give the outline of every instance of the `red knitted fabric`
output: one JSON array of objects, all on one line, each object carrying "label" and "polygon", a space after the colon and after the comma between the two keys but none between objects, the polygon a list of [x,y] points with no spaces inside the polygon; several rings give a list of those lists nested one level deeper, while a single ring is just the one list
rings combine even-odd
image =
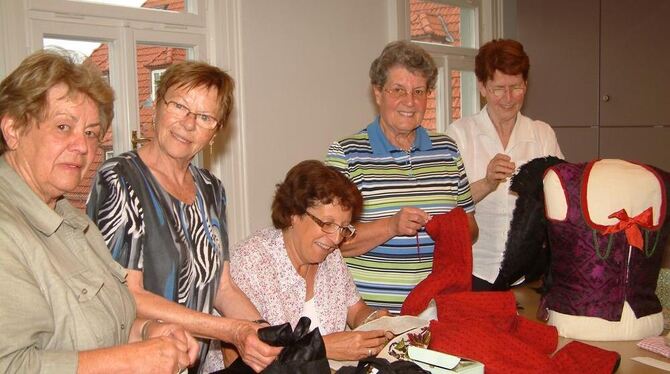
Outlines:
[{"label": "red knitted fabric", "polygon": [[484,363],[487,374],[508,373],[569,373],[611,373],[618,361],[618,354],[581,343],[570,343],[550,358],[550,354],[557,348],[558,336],[555,327],[532,321],[517,315],[515,298],[512,292],[471,292],[472,252],[466,213],[460,208],[445,214],[433,217],[425,228],[435,241],[435,245],[432,274],[418,284],[405,300],[401,313],[417,315],[425,309],[432,298],[436,299],[438,319],[430,322],[431,342],[429,348],[450,354],[473,359]]},{"label": "red knitted fabric", "polygon": [[565,346],[552,357],[558,372],[563,373],[582,373],[605,374],[612,373],[614,369],[618,364],[620,357],[617,352],[608,351],[577,341],[572,341]]},{"label": "red knitted fabric", "polygon": [[546,354],[552,354],[557,347],[558,335],[555,327],[532,321],[517,315],[515,299],[513,293],[509,292],[464,292],[452,294],[444,294],[435,297],[438,308],[438,320],[442,322],[452,319],[466,319],[480,321],[486,320],[494,324],[497,330],[510,334],[520,340],[534,346],[534,348]]},{"label": "red knitted fabric", "polygon": [[[620,356],[615,352],[608,351],[579,342],[571,342],[555,354],[553,358],[548,357],[556,348],[558,337],[555,327],[531,321],[519,316],[504,316],[486,311],[470,310],[470,313],[459,315],[441,311],[441,301],[447,300],[449,295],[442,295],[436,299],[437,303],[439,320],[433,320],[430,325],[431,337],[429,348],[450,354],[473,359],[484,363],[487,374],[506,373],[552,373],[573,374],[590,373],[601,374],[612,373]],[[462,300],[466,298],[464,293],[456,298]],[[478,293],[468,293],[474,295]]]},{"label": "red knitted fabric", "polygon": [[433,264],[431,274],[414,288],[402,305],[401,314],[418,315],[423,311],[434,296],[443,293],[450,293],[471,290],[472,249],[467,216],[464,210],[459,207],[447,213],[432,217],[426,226],[426,230],[436,243],[433,255]]},{"label": "red knitted fabric", "polygon": [[487,374],[506,373],[551,373],[551,361],[548,355],[537,350],[531,345],[518,339],[511,335],[499,330],[494,321],[465,318],[459,319],[455,318],[444,321],[433,320],[430,324],[431,338],[429,348],[435,350],[462,357],[470,358],[484,363]]}]

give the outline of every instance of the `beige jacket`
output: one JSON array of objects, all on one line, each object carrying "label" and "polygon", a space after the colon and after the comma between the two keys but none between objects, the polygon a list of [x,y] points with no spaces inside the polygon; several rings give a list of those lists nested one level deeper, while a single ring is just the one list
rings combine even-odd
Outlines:
[{"label": "beige jacket", "polygon": [[15,373],[77,373],[77,352],[127,343],[135,315],[135,303],[125,284],[125,270],[113,260],[98,230],[88,217],[73,207],[64,198],[58,202],[54,211],[39,199],[0,155],[0,372]]}]

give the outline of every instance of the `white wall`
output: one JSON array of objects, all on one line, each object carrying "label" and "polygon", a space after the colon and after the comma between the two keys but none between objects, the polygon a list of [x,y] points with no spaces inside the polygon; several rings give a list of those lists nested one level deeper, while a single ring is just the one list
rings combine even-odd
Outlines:
[{"label": "white wall", "polygon": [[[370,64],[390,38],[387,31],[389,19],[397,2],[384,0],[340,0],[336,1],[314,0],[244,0],[236,3],[237,9],[227,9],[238,16],[229,19],[239,23],[236,30],[228,29],[228,33],[240,32],[236,40],[237,61],[230,64],[238,84],[238,105],[232,130],[227,139],[218,141],[219,151],[219,173],[228,189],[229,208],[228,217],[231,228],[231,243],[235,242],[259,228],[270,225],[270,206],[276,183],[280,182],[290,167],[304,159],[323,159],[330,142],[359,130],[371,121],[376,112],[370,93],[368,71]],[[226,169],[224,159],[231,159],[242,164]]]}]

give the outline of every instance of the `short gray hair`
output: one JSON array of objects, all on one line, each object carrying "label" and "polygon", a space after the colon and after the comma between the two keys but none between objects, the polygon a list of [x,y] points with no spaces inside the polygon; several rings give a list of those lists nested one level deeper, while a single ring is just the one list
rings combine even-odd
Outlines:
[{"label": "short gray hair", "polygon": [[434,89],[437,78],[437,68],[431,56],[422,48],[416,44],[406,41],[396,41],[387,44],[380,55],[372,62],[369,73],[372,85],[379,87],[383,87],[387,80],[388,71],[395,66],[400,66],[405,68],[412,73],[422,75],[427,81],[427,89]]}]

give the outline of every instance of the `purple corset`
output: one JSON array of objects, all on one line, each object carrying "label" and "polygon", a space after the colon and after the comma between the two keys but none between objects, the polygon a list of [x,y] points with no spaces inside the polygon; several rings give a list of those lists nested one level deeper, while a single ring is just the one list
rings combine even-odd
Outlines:
[{"label": "purple corset", "polygon": [[543,304],[549,309],[569,315],[598,317],[611,321],[620,321],[624,301],[628,301],[637,318],[660,312],[662,308],[655,294],[656,285],[662,257],[670,226],[666,204],[670,177],[667,173],[651,167],[644,166],[656,175],[661,183],[663,195],[659,224],[648,229],[641,228],[644,245],[642,250],[630,247],[623,231],[611,234],[603,234],[605,227],[590,222],[585,203],[587,180],[594,162],[586,164],[562,164],[552,167],[560,179],[567,198],[568,207],[566,219],[562,221],[548,220],[548,233],[551,252],[551,287],[543,299]]}]

